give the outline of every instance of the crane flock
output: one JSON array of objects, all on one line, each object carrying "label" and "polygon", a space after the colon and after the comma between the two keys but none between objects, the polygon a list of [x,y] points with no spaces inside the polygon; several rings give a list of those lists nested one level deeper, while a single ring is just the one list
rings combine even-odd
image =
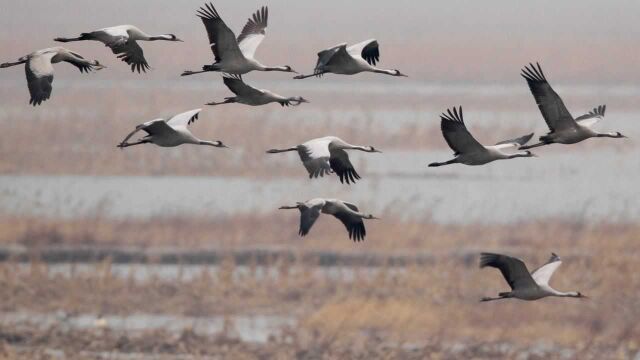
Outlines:
[{"label": "crane flock", "polygon": [[[442,135],[454,154],[454,160],[430,163],[428,167],[437,167],[450,164],[483,165],[493,161],[536,156],[529,149],[554,143],[573,144],[594,137],[625,138],[620,132],[599,133],[592,126],[605,116],[606,105],[601,105],[584,115],[574,118],[548,82],[539,64],[529,63],[521,72],[549,129],[536,144],[528,145],[533,133],[487,146],[480,144],[466,128],[461,106],[448,109],[440,115]],[[290,65],[268,66],[256,60],[255,54],[266,35],[269,14],[267,6],[260,8],[249,18],[238,36],[228,27],[212,3],[207,3],[196,11],[206,30],[214,61],[197,71],[185,70],[181,76],[210,72],[221,72],[224,85],[235,95],[218,102],[210,102],[205,105],[216,105],[236,103],[259,107],[273,102],[283,106],[295,106],[310,102],[301,96],[286,97],[267,90],[255,88],[244,82],[242,75],[254,71],[275,71],[296,73]],[[481,253],[480,266],[498,268],[511,288],[511,292],[500,292],[496,298],[486,297],[482,301],[515,298],[525,300],[536,300],[548,296],[586,298],[579,292],[561,292],[549,287],[549,280],[562,261],[555,253],[547,263],[531,273],[520,259],[500,254]],[[297,152],[311,179],[336,174],[341,183],[352,184],[361,179],[347,153],[353,150],[371,153],[381,153],[372,146],[353,145],[335,136],[324,136],[288,148],[267,150],[269,154]],[[75,66],[83,73],[106,68],[96,60],[87,60],[77,53],[62,47],[52,47],[36,51],[11,62],[1,64],[0,69],[24,64],[31,105],[40,105],[51,97],[53,79],[53,64],[67,62]],[[313,73],[296,75],[294,79],[321,77],[325,74],[353,75],[364,72],[369,72],[399,77],[408,76],[396,69],[384,69],[376,66],[380,59],[379,42],[373,38],[350,46],[344,43],[320,51]],[[182,42],[177,36],[172,34],[150,35],[132,25],[120,25],[83,33],[74,38],[54,38],[58,42],[98,41],[102,43],[128,65],[132,72],[144,73],[151,69],[139,44],[140,41],[157,41]],[[220,141],[200,140],[189,131],[188,126],[198,119],[201,109],[195,109],[173,116],[155,119],[136,126],[117,146],[123,148],[148,143],[163,147],[173,147],[185,144],[205,145],[220,148],[228,148]],[[364,219],[378,219],[374,216],[361,212],[355,204],[336,199],[316,198],[280,208],[300,210],[299,236],[307,235],[321,213],[332,215],[343,223],[347,230],[349,238],[357,242],[365,240]],[[147,135],[133,142],[127,142],[141,130]],[[519,153],[507,150],[526,150]]]}]

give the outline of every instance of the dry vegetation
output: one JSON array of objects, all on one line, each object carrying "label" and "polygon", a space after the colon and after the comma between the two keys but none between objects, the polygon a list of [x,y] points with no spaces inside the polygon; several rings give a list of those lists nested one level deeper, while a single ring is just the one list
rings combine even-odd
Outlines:
[{"label": "dry vegetation", "polygon": [[[295,229],[295,220],[267,216],[250,216],[214,221],[203,219],[156,219],[141,223],[98,220],[61,222],[11,219],[2,224],[1,244],[36,247],[68,245],[138,246],[152,248],[180,244],[182,249],[267,247],[276,245],[294,250],[295,258],[270,264],[278,276],[266,277],[254,266],[241,275],[234,275],[237,265],[227,258],[216,271],[205,265],[197,276],[174,279],[153,276],[142,281],[131,276],[113,276],[110,261],[94,265],[93,270],[65,276],[53,273],[47,265],[36,261],[21,270],[12,261],[0,264],[0,312],[16,311],[117,314],[151,313],[196,316],[246,314],[284,314],[296,316],[299,324],[267,344],[244,344],[225,332],[214,338],[196,334],[128,333],[124,335],[100,330],[65,334],[59,326],[40,332],[30,328],[0,327],[0,341],[10,356],[35,355],[45,347],[74,351],[110,351],[208,355],[247,357],[314,358],[356,357],[419,358],[440,354],[448,358],[512,356],[522,353],[531,354],[536,347],[547,346],[540,358],[560,358],[562,353],[572,358],[629,357],[638,351],[640,309],[638,263],[640,226],[633,224],[600,224],[537,222],[501,226],[479,225],[446,226],[424,222],[385,220],[384,226],[371,223],[371,235],[364,243],[354,244],[345,239],[338,225],[318,226],[309,238],[300,239],[293,233],[273,234],[267,228]],[[533,266],[543,263],[551,250],[559,253],[566,261],[552,281],[558,289],[577,289],[590,296],[591,300],[547,299],[532,303],[510,300],[480,305],[477,300],[507,287],[497,270],[478,270],[476,253],[481,250],[501,250],[520,256]],[[315,264],[300,260],[308,249],[337,251],[341,253],[414,254],[435,254],[432,262],[409,264],[401,270],[384,265],[376,271],[357,267],[352,278],[318,276]],[[248,222],[255,224],[250,234],[246,229]]]}]

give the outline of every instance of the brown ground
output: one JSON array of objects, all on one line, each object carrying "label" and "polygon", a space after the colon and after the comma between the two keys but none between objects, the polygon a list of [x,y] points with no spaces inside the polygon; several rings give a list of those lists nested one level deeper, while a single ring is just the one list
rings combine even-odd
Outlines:
[{"label": "brown ground", "polygon": [[[0,328],[5,348],[10,357],[19,357],[23,350],[36,355],[44,346],[74,351],[81,342],[88,351],[114,350],[118,341],[124,342],[124,351],[201,354],[238,354],[252,359],[263,355],[290,358],[303,349],[330,358],[359,357],[404,358],[411,354],[419,358],[441,353],[447,358],[492,358],[502,342],[511,346],[502,356],[511,357],[545,343],[557,347],[542,358],[559,357],[563,348],[573,350],[571,358],[606,358],[615,353],[622,358],[629,357],[638,350],[640,308],[638,266],[638,225],[561,223],[544,222],[506,226],[448,226],[385,220],[384,226],[373,224],[369,227],[371,235],[364,243],[354,244],[344,238],[341,231],[329,224],[317,227],[312,237],[300,239],[294,234],[284,233],[277,237],[260,229],[267,226],[295,229],[294,220],[265,217],[226,221],[226,230],[215,232],[221,225],[211,221],[187,220],[112,223],[98,219],[93,222],[41,223],[35,220],[2,224],[1,243],[34,246],[58,244],[87,244],[88,235],[93,245],[156,247],[169,244],[179,236],[184,249],[210,247],[213,242],[220,248],[279,245],[296,250],[294,260],[273,263],[279,274],[277,279],[263,278],[255,270],[235,281],[230,276],[236,265],[230,260],[223,262],[221,271],[215,274],[205,270],[196,278],[175,280],[152,278],[145,281],[110,276],[109,262],[96,265],[94,271],[64,277],[51,274],[46,265],[34,261],[28,271],[17,271],[12,262],[0,264],[0,312],[17,311],[120,314],[144,313],[195,316],[253,313],[287,314],[296,316],[300,321],[291,336],[262,346],[220,342],[185,333],[186,339],[154,334],[128,334],[124,339],[116,334],[87,332],[63,335],[55,328],[44,334],[29,335],[33,329]],[[500,250],[521,257],[532,267],[544,263],[552,250],[563,256],[564,262],[551,284],[561,290],[578,290],[590,296],[589,300],[565,299],[545,299],[535,302],[511,300],[480,304],[477,299],[507,289],[498,271],[491,269],[477,270],[477,256],[461,256],[460,250],[473,254],[483,250]],[[422,252],[437,255],[433,262],[409,265],[402,273],[387,266],[371,277],[364,268],[357,270],[354,281],[313,277],[314,264],[300,262],[306,249],[322,249],[348,253],[364,251],[382,254],[413,254]],[[463,354],[451,353],[450,343],[465,343]],[[245,230],[247,221],[256,222],[254,236],[249,236]],[[395,237],[401,228],[406,237]]]}]

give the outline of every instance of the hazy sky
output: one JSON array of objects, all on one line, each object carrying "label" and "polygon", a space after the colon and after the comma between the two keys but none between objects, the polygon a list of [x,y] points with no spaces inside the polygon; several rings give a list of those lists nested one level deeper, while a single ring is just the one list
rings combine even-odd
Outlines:
[{"label": "hazy sky", "polygon": [[[270,7],[268,36],[257,54],[264,63],[288,63],[307,72],[313,67],[317,50],[343,42],[354,42],[374,37],[380,41],[383,67],[399,68],[412,75],[426,80],[447,81],[498,81],[502,82],[519,81],[518,70],[525,62],[539,60],[554,70],[555,79],[579,82],[637,82],[640,78],[640,21],[640,1],[625,0],[604,2],[599,0],[565,1],[547,0],[528,2],[507,0],[467,1],[458,0],[432,1],[401,0],[389,1],[300,0],[244,1],[218,0],[213,3],[230,27],[238,33],[250,14],[263,4]],[[211,61],[202,24],[195,18],[195,10],[205,2],[201,0],[118,0],[102,1],[68,0],[60,1],[40,0],[2,1],[0,5],[2,60],[16,58],[33,50],[50,46],[54,36],[69,36],[107,26],[128,23],[135,24],[151,33],[174,33],[188,41],[179,47],[146,46],[145,52],[154,57],[154,64],[175,64],[177,69],[192,64],[198,67]],[[95,44],[69,44],[68,46],[85,54],[103,59],[113,56]]]}]

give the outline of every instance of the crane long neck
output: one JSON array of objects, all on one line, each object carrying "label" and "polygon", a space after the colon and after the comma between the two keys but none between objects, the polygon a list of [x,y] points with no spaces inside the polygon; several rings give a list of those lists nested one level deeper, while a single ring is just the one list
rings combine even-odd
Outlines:
[{"label": "crane long neck", "polygon": [[605,137],[614,138],[618,138],[623,137],[618,133],[598,133],[594,136],[599,137]]},{"label": "crane long neck", "polygon": [[0,64],[0,68],[6,68],[22,64],[26,63],[27,59],[23,58],[22,58],[15,62],[9,62]]},{"label": "crane long neck", "polygon": [[173,40],[172,38],[166,35],[162,35],[150,36],[145,34],[146,38],[145,40],[150,41],[162,40],[169,41]]},{"label": "crane long neck", "polygon": [[133,40],[151,41],[162,40],[172,40],[171,36],[166,34],[154,35],[147,34],[147,33],[137,28],[129,30],[130,36]]},{"label": "crane long neck", "polygon": [[281,149],[272,149],[267,151],[267,153],[279,153],[292,151],[296,151],[299,149],[296,147],[289,147],[291,148]]},{"label": "crane long neck", "polygon": [[261,71],[274,71],[289,72],[289,69],[285,66],[269,66],[261,65]]},{"label": "crane long neck", "polygon": [[396,74],[397,73],[393,70],[387,69],[382,69],[373,67],[373,68],[371,71],[375,73],[379,73],[384,74],[391,75],[395,76]]},{"label": "crane long neck", "polygon": [[369,152],[370,150],[368,147],[362,146],[357,145],[345,144],[344,148],[347,149],[364,151],[365,152]]},{"label": "crane long neck", "polygon": [[363,146],[350,144],[343,141],[339,141],[341,142],[338,142],[337,147],[342,149],[357,150],[367,152],[373,152],[372,148],[367,146]]},{"label": "crane long neck", "polygon": [[506,158],[510,159],[522,157],[529,157],[532,155],[528,152],[523,152],[525,153],[518,153],[510,155]]},{"label": "crane long neck", "polygon": [[451,160],[443,162],[435,162],[428,165],[430,167],[436,167],[458,163],[458,159],[456,158]]}]

